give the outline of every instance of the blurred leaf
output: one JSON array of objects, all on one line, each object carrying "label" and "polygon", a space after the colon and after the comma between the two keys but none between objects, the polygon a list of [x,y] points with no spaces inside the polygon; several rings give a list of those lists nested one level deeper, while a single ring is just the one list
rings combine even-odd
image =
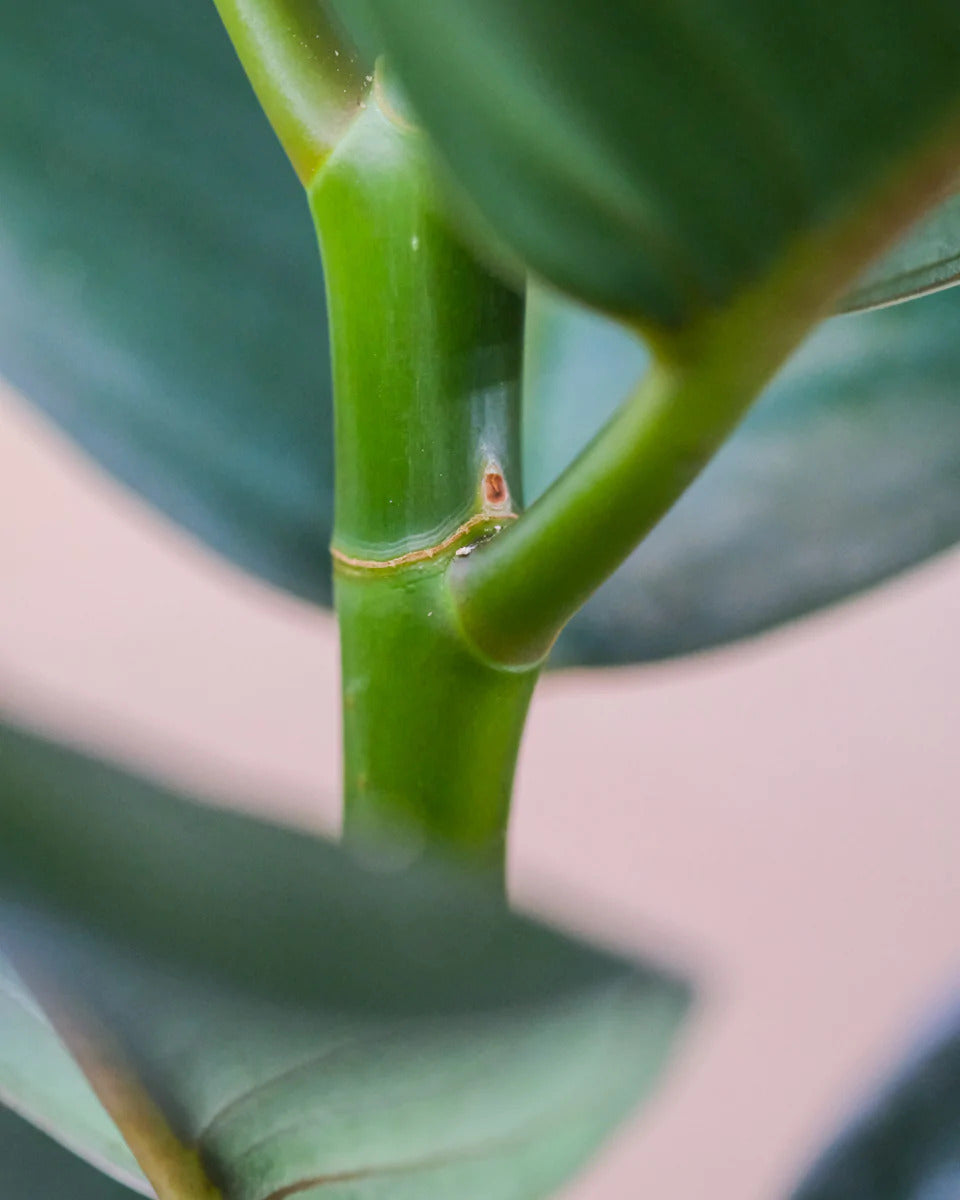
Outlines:
[{"label": "blurred leaf", "polygon": [[793,1200],[954,1200],[960,1192],[960,1008],[955,1008],[937,1030],[921,1044],[836,1141],[826,1151],[793,1194]]},{"label": "blurred leaf", "polygon": [[131,1193],[125,1188],[109,1180],[9,1110],[0,1106],[0,1200],[131,1200]]},{"label": "blurred leaf", "polygon": [[75,0],[0,5],[0,371],[114,474],[185,527],[250,570],[313,601],[329,602],[328,546],[332,508],[330,382],[321,271],[306,199],[251,91],[210,0]]},{"label": "blurred leaf", "polygon": [[[187,528],[253,572],[314,601],[329,603],[328,541],[332,510],[329,373],[322,288],[313,233],[299,186],[263,118],[210,5],[165,0],[162,16],[145,0],[81,0],[65,8],[48,0],[2,7],[0,29],[0,370],[105,466]],[[872,304],[901,288],[927,286],[949,270],[958,209],[955,200],[930,221],[907,260],[899,250],[888,259],[892,283],[866,283],[852,299]],[[732,625],[745,631],[864,584],[952,539],[952,520],[931,515],[914,548],[841,571],[848,583],[813,588],[812,599],[771,605],[772,613],[742,614]],[[727,635],[722,626],[715,634],[663,639],[663,649],[624,645],[623,651],[581,652],[597,661],[670,653]],[[591,419],[576,409],[561,440],[565,453]],[[583,79],[564,105],[585,104],[597,82]],[[864,457],[873,449],[873,431],[851,449],[849,424],[843,449]],[[846,543],[833,551],[821,540],[816,554],[850,562]],[[535,30],[538,7],[525,6],[520,32]],[[554,380],[557,407],[570,408],[569,392]],[[545,463],[559,461],[550,445],[531,452]],[[624,267],[630,259],[618,243],[614,261]],[[523,74],[510,85],[527,95]],[[613,79],[613,68],[600,73],[604,88]],[[930,527],[941,520],[951,528],[944,534]],[[896,495],[883,503],[888,512],[900,503]],[[535,50],[520,38],[516,54]]]},{"label": "blurred leaf", "polygon": [[454,5],[441,0],[335,0],[344,21],[373,49],[385,49],[450,169],[497,234],[534,272],[588,304],[675,327],[762,276],[793,240],[841,214],[960,115],[960,10],[953,0],[855,0],[781,4],[773,17],[769,0],[721,0],[710,5],[616,1],[598,7],[573,0],[462,0]]},{"label": "blurred leaf", "polygon": [[[950,290],[906,305],[832,320],[821,327],[769,388],[737,432],[669,514],[562,634],[552,660],[555,666],[635,662],[681,654],[745,636],[852,594],[954,543],[960,536],[960,290]],[[609,415],[643,371],[647,359],[642,345],[616,324],[540,294],[531,303],[526,424],[527,476],[531,497],[543,489]]]},{"label": "blurred leaf", "polygon": [[[418,1197],[521,1200],[544,1195],[571,1173],[654,1081],[686,1005],[686,991],[673,977],[588,949],[509,911],[476,882],[435,864],[397,875],[369,846],[357,854],[313,838],[196,805],[95,762],[12,730],[0,731],[0,935],[16,962],[38,963],[109,1030],[184,1142],[199,1145],[207,1168],[231,1200],[263,1200],[321,1178],[329,1200]],[[23,1109],[53,1122],[58,1113],[40,1109],[59,1093],[56,1064],[47,1079],[21,1081]],[[60,1132],[76,1146],[84,1136],[75,1111]],[[16,1074],[0,1083],[12,1092]]]},{"label": "blurred leaf", "polygon": [[842,307],[850,310],[881,305],[957,283],[960,278],[960,195],[956,195],[928,215],[908,236],[873,267],[850,294]]},{"label": "blurred leaf", "polygon": [[[134,1185],[140,1176],[139,1168],[115,1126],[98,1103],[83,1076],[10,964],[0,958],[0,1101],[14,1105],[20,1114],[49,1130],[97,1164],[108,1164],[113,1174]],[[0,1128],[0,1200],[9,1200],[3,1190],[5,1162],[4,1126]],[[50,1149],[55,1164],[64,1156]]]}]

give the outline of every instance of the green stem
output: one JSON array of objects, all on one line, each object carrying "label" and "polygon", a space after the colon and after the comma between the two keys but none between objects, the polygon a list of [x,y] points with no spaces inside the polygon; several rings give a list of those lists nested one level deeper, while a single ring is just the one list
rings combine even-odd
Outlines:
[{"label": "green stem", "polygon": [[487,868],[501,869],[515,757],[536,672],[507,670],[484,662],[464,639],[450,602],[444,575],[459,550],[510,522],[520,504],[519,395],[523,324],[523,302],[478,265],[445,223],[424,139],[383,94],[380,79],[372,97],[310,189],[325,264],[333,351],[336,449],[335,594],[343,651],[345,832],[443,843]]},{"label": "green stem", "polygon": [[696,374],[657,365],[605,428],[520,521],[495,542],[457,563],[450,580],[465,629],[483,652],[505,663],[535,663],[546,655],[560,629],[641,540],[678,497],[733,428],[753,394],[732,387],[714,386]]},{"label": "green stem", "polygon": [[451,594],[464,629],[482,655],[507,665],[541,662],[565,623],[670,508],[728,436],[768,380],[849,285],[882,250],[936,201],[955,178],[959,153],[956,123],[922,149],[906,172],[900,163],[863,202],[795,244],[776,270],[732,304],[679,335],[654,339],[657,358],[648,376],[612,420],[518,522],[456,564],[450,575]]},{"label": "green stem", "polygon": [[309,182],[355,115],[367,83],[352,47],[341,39],[319,0],[213,0],[261,104],[302,182]]}]

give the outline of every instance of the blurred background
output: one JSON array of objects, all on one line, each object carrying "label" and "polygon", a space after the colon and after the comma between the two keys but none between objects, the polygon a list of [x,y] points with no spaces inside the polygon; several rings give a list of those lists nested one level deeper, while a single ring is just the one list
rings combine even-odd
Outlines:
[{"label": "blurred background", "polygon": [[[749,643],[672,664],[548,677],[537,693],[521,762],[511,845],[510,890],[518,903],[633,952],[657,952],[694,969],[703,987],[699,1013],[666,1085],[568,1192],[565,1200],[613,1200],[643,1194],[681,1200],[757,1200],[779,1196],[956,982],[960,765],[956,693],[960,670],[960,554],[953,552],[872,594]],[[14,394],[0,391],[0,549],[4,595],[0,611],[0,698],[5,713],[139,767],[279,818],[333,831],[338,823],[339,753],[337,647],[333,619],[243,576],[204,550],[97,471]]]}]

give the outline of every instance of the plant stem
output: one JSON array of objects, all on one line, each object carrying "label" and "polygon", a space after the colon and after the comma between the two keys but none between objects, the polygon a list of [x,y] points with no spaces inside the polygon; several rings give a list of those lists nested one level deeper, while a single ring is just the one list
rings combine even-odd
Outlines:
[{"label": "plant stem", "polygon": [[309,182],[355,115],[366,82],[354,51],[338,35],[319,0],[213,0],[261,104],[302,182]]},{"label": "plant stem", "polygon": [[382,835],[414,845],[440,841],[485,868],[501,871],[515,757],[536,672],[505,670],[478,657],[461,633],[445,584],[445,572],[459,550],[511,522],[520,503],[519,401],[523,324],[523,302],[477,263],[445,223],[424,139],[384,95],[380,79],[369,101],[309,190],[326,271],[333,354],[335,407],[336,513],[333,549],[343,677],[345,826],[348,836]]},{"label": "plant stem", "polygon": [[516,666],[541,662],[565,623],[664,515],[726,439],[765,384],[818,321],[829,314],[835,300],[880,252],[933,204],[955,180],[960,153],[960,132],[955,122],[921,149],[907,171],[900,163],[862,202],[794,244],[774,271],[724,309],[711,314],[678,335],[652,337],[656,360],[647,378],[599,434],[521,519],[499,537],[457,562],[450,575],[451,593],[463,627],[479,651],[493,661]]}]

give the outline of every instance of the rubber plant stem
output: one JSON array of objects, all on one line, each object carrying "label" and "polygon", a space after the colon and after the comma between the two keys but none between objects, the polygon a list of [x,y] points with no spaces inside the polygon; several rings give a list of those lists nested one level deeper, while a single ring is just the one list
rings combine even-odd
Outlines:
[{"label": "rubber plant stem", "polygon": [[504,668],[476,654],[459,626],[444,579],[451,563],[471,545],[494,535],[516,518],[521,500],[519,428],[523,300],[480,265],[447,225],[424,139],[377,79],[365,106],[309,189],[326,275],[334,373],[336,482],[333,554],[342,661],[345,835],[390,847],[390,854],[415,857],[428,845],[441,844],[485,871],[502,875],[507,818],[517,751],[537,670]]}]

